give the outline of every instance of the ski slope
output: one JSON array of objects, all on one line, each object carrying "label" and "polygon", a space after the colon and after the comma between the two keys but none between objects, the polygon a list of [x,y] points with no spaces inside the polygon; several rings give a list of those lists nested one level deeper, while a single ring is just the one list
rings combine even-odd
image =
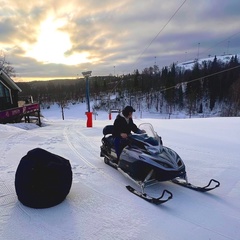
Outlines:
[{"label": "ski slope", "polygon": [[[64,122],[61,118],[61,114],[59,109],[42,110],[44,116],[43,127],[40,128],[33,124],[0,125],[0,239],[9,240],[42,239],[57,240],[61,239],[68,240],[88,239],[97,240],[110,240],[114,239],[123,240],[146,240],[184,240],[240,240],[240,234],[240,144],[239,140],[240,132],[240,118],[162,119],[157,119],[155,115],[140,119],[136,111],[134,120],[137,125],[143,122],[150,122],[161,137],[165,145],[175,150],[183,159],[187,170],[189,181],[197,185],[203,186],[213,177],[222,183],[220,187],[208,193],[201,193],[167,182],[149,187],[148,193],[157,197],[165,188],[173,193],[173,199],[162,205],[151,204],[130,193],[124,186],[128,185],[137,186],[114,169],[104,163],[100,155],[100,149],[103,127],[108,124],[112,124],[114,120],[108,120],[108,113],[99,113],[91,128],[86,128],[86,122],[84,111],[79,111],[76,106],[72,109],[66,110]],[[71,163],[73,174],[73,182],[71,190],[65,201],[55,207],[44,209],[32,209],[21,204],[17,198],[14,185],[15,173],[20,160],[29,150],[39,147],[68,159]]]}]

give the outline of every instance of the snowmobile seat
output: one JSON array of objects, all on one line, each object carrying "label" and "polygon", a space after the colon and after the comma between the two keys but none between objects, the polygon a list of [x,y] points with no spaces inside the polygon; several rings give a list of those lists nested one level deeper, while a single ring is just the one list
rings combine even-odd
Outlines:
[{"label": "snowmobile seat", "polygon": [[111,146],[113,146],[114,142],[114,137],[112,136],[113,132],[113,130],[114,126],[112,125],[108,125],[104,127],[103,130],[103,134],[104,136],[103,141],[106,145]]},{"label": "snowmobile seat", "polygon": [[113,125],[108,125],[104,127],[103,130],[103,135],[105,136],[111,134],[112,136],[114,127]]}]

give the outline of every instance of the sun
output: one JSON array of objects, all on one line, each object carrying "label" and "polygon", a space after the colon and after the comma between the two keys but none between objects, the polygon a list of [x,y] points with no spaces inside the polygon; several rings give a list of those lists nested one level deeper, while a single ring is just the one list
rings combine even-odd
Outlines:
[{"label": "sun", "polygon": [[66,24],[66,20],[62,19],[58,20],[54,20],[53,18],[48,18],[41,24],[40,28],[37,42],[33,45],[27,48],[26,52],[28,57],[31,57],[35,59],[40,62],[61,64],[72,65],[89,62],[88,56],[89,56],[88,52],[66,56],[64,53],[69,50],[72,46],[69,35],[65,32],[58,30]]}]

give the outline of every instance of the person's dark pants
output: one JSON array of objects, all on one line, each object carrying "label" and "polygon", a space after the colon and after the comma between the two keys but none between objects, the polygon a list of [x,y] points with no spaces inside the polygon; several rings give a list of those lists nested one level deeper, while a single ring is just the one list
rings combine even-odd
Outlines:
[{"label": "person's dark pants", "polygon": [[118,160],[119,160],[120,155],[124,147],[127,146],[127,139],[124,139],[120,137],[116,137],[114,140],[114,145],[116,153]]}]

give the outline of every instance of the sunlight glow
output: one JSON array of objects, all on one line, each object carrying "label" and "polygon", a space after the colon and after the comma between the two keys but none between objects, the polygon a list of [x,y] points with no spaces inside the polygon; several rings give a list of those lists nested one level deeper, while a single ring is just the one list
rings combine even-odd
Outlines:
[{"label": "sunlight glow", "polygon": [[40,29],[37,43],[32,46],[25,47],[27,53],[26,55],[35,59],[38,61],[46,63],[54,63],[58,64],[74,65],[89,62],[88,56],[90,55],[87,52],[79,54],[75,54],[67,56],[64,53],[71,49],[72,45],[68,34],[58,29],[65,25],[66,21],[62,19],[55,22],[52,18],[48,18],[45,22],[42,23]]}]

